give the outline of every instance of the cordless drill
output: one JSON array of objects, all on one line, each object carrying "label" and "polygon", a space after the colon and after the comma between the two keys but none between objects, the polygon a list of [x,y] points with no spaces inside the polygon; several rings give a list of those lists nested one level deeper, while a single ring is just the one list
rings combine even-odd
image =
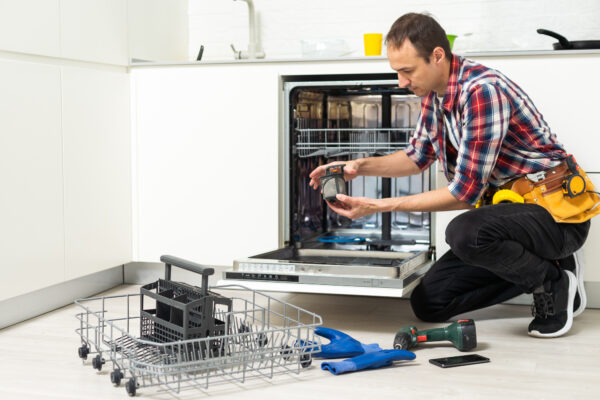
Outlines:
[{"label": "cordless drill", "polygon": [[477,345],[475,324],[472,319],[462,319],[442,328],[438,328],[420,331],[414,326],[404,327],[397,332],[394,339],[394,348],[397,349],[409,350],[421,342],[446,341],[450,341],[459,351],[468,351],[474,349]]}]

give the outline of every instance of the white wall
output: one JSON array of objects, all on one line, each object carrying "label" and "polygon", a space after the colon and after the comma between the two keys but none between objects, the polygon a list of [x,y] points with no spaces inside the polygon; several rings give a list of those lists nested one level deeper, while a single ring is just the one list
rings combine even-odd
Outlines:
[{"label": "white wall", "polygon": [[188,61],[188,0],[128,0],[128,23],[130,58],[139,61]]},{"label": "white wall", "polygon": [[61,39],[61,57],[66,58],[121,65],[128,65],[127,26],[127,2],[123,0],[60,0],[61,19],[60,23]]},{"label": "white wall", "polygon": [[[459,35],[455,43],[456,52],[518,49],[552,49],[551,44],[557,40],[536,33],[536,28],[546,28],[561,33],[571,40],[600,39],[598,24],[600,13],[600,0],[580,0],[573,2],[558,0],[379,0],[375,1],[355,0],[307,0],[303,1],[281,0],[254,0],[255,8],[260,16],[263,47],[268,58],[280,58],[301,56],[301,39],[344,39],[355,55],[363,55],[362,34],[366,32],[380,32],[386,34],[394,20],[406,12],[420,12],[427,11],[434,15],[448,33]],[[229,46],[231,42],[239,49],[246,49],[248,41],[247,8],[245,2],[229,0],[190,0],[190,20],[189,59],[194,60],[201,44],[205,44],[205,59],[231,59],[233,55]]]}]

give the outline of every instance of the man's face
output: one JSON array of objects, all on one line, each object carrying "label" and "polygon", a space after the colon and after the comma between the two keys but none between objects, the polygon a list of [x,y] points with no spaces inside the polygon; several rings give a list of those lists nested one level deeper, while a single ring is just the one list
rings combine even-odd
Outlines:
[{"label": "man's face", "polygon": [[428,95],[431,91],[436,89],[437,95],[442,95],[445,88],[441,79],[442,75],[442,71],[439,64],[439,58],[435,54],[436,50],[430,55],[429,64],[420,56],[415,48],[409,40],[406,38],[400,47],[394,47],[388,44],[387,49],[387,55],[391,68],[397,72],[398,76],[399,86],[403,88],[407,88],[420,97]]}]

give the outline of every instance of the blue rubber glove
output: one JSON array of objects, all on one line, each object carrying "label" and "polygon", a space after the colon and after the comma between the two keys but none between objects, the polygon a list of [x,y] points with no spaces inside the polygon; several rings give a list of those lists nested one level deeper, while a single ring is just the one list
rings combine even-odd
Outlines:
[{"label": "blue rubber glove", "polygon": [[392,365],[394,361],[405,360],[415,360],[415,354],[409,351],[396,349],[392,349],[390,350],[383,350],[362,355],[352,358],[337,362],[324,362],[320,365],[322,370],[327,370],[336,375],[348,372],[357,371],[367,369],[373,369]]},{"label": "blue rubber glove", "polygon": [[[363,354],[382,350],[378,344],[363,344],[350,336],[340,331],[325,327],[315,327],[315,334],[326,338],[330,340],[330,343],[321,346],[321,351],[313,354],[313,357],[324,358],[322,359],[343,358],[352,357]],[[306,342],[300,340],[300,345],[304,347],[307,346]],[[311,342],[307,344],[310,346]]]}]

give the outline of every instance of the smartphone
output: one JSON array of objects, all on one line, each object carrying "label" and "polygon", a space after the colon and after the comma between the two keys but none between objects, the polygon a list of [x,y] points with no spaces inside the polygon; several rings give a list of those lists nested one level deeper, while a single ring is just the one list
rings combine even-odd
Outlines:
[{"label": "smartphone", "polygon": [[433,359],[430,359],[429,362],[437,366],[444,368],[454,367],[473,364],[484,363],[489,362],[490,359],[477,354],[470,354],[468,355],[464,355]]}]

